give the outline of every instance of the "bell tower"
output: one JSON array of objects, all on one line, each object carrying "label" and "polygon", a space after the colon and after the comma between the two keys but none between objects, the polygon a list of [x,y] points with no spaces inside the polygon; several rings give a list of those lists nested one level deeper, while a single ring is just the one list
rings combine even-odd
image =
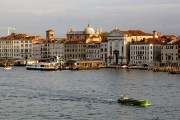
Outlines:
[{"label": "bell tower", "polygon": [[54,40],[54,30],[50,30],[52,29],[46,31],[46,40],[50,41],[53,40]]}]

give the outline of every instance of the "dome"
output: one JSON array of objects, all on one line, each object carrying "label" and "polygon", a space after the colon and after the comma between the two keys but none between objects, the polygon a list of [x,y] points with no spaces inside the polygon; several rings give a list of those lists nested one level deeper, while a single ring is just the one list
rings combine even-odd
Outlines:
[{"label": "dome", "polygon": [[89,27],[85,28],[84,33],[87,34],[94,34],[95,32],[93,28],[88,24],[88,26]]}]

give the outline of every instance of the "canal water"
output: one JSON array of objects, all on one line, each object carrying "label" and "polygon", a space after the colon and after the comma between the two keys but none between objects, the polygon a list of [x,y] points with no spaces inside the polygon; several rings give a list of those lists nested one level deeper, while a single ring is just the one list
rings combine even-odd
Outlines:
[{"label": "canal water", "polygon": [[[5,70],[0,67],[0,119],[3,120],[157,120],[180,120],[180,75],[172,75],[167,73],[155,72],[143,70],[108,69],[73,71],[69,70],[59,71],[30,71],[25,69],[25,67],[14,67],[10,70]],[[119,104],[115,101],[122,95],[127,95],[130,97],[137,99],[148,99],[152,105],[148,107],[128,106]]]}]

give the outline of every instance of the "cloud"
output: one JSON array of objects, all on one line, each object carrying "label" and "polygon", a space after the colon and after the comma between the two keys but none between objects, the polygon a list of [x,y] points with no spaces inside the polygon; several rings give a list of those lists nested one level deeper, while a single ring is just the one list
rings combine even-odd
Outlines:
[{"label": "cloud", "polygon": [[18,28],[26,32],[33,33],[37,32],[38,34],[40,30],[50,29],[49,28],[61,31],[66,31],[67,27],[71,27],[77,30],[83,30],[90,21],[92,26],[105,28],[106,31],[111,31],[116,25],[124,29],[132,28],[136,29],[149,30],[153,28],[154,26],[160,28],[164,29],[160,26],[166,26],[166,29],[174,27],[176,34],[178,33],[180,26],[178,21],[180,21],[180,11],[179,13],[180,4],[179,0],[144,0],[87,0],[81,1],[83,0],[0,0],[0,6],[1,26],[10,26]]}]

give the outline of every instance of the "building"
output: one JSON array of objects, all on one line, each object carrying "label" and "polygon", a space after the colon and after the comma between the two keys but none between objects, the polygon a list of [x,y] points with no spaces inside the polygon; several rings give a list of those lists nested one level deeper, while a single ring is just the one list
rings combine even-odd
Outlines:
[{"label": "building", "polygon": [[67,37],[67,39],[70,41],[80,41],[88,43],[91,42],[101,42],[101,38],[100,35],[102,31],[101,29],[98,30],[97,28],[95,32],[94,28],[92,28],[90,24],[83,30],[85,31],[73,31],[72,27],[71,29],[70,27],[67,31],[67,35],[66,33]]},{"label": "building", "polygon": [[64,58],[64,45],[65,47],[64,43],[65,39],[59,39],[55,40],[49,43],[49,53],[51,57],[58,56],[62,61]]},{"label": "building", "polygon": [[151,38],[149,39],[147,40],[149,41],[141,42],[143,41],[135,42],[131,43],[130,46],[130,60],[129,64],[132,65],[150,65],[148,66],[160,65],[161,59],[161,42],[155,40],[159,39],[157,38]]},{"label": "building", "polygon": [[149,38],[157,37],[157,32],[154,31],[154,35],[152,34],[146,33],[139,30],[133,30],[123,31],[116,28],[110,32],[107,37],[108,43],[108,63],[111,64],[128,64],[130,59],[130,53],[129,55],[130,49],[130,43],[133,42],[145,40]]},{"label": "building", "polygon": [[15,59],[19,60],[21,64],[27,64],[25,63],[29,60],[33,60],[33,53],[34,45],[37,41],[42,40],[42,37],[40,36],[31,36],[27,34],[20,34],[12,33],[11,35],[3,37],[0,38],[0,58],[2,59],[4,58],[12,60]]},{"label": "building", "polygon": [[64,44],[64,56],[65,60],[79,60],[86,59],[86,43],[81,41],[66,41]]},{"label": "building", "polygon": [[174,40],[166,44],[162,44],[161,51],[161,63],[165,65],[172,66],[170,65],[175,66],[180,66],[180,40]]},{"label": "building", "polygon": [[51,30],[47,30],[46,33],[46,38],[41,44],[41,59],[50,59],[48,58],[58,56],[62,61],[64,58],[64,45],[65,47],[64,42],[67,40],[64,38],[55,38],[54,35],[54,30],[50,29]]},{"label": "building", "polygon": [[33,57],[32,55],[33,59],[34,60],[39,61],[37,60],[41,59],[41,44],[42,44],[44,40],[42,39],[43,40],[36,41],[34,42],[33,47]]},{"label": "building", "polygon": [[100,43],[91,43],[90,45],[90,43],[86,45],[86,59],[89,60],[100,60],[101,59],[100,52]]},{"label": "building", "polygon": [[108,47],[108,42],[106,41],[104,41],[100,43],[100,55],[101,61],[102,59],[104,63],[107,64],[108,54],[108,49],[107,51]]}]

